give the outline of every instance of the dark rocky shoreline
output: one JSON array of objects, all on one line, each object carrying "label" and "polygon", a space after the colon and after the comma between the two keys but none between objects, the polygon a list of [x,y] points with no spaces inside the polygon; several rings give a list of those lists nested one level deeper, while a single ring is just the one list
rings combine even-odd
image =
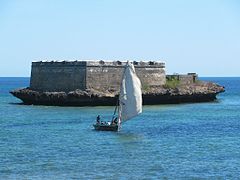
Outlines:
[{"label": "dark rocky shoreline", "polygon": [[[118,91],[104,92],[100,92],[92,89],[84,91],[78,89],[67,93],[65,92],[41,92],[32,90],[29,88],[25,88],[21,89],[17,89],[9,92],[14,96],[22,100],[24,105],[25,104],[57,106],[112,106],[116,104],[118,97]],[[225,88],[215,83],[209,82],[199,81],[199,82],[186,85],[180,85],[174,88],[170,88],[162,86],[154,87],[143,91],[143,105],[168,104],[188,103],[201,102],[208,102],[216,100],[216,96],[220,93],[225,91]]]}]

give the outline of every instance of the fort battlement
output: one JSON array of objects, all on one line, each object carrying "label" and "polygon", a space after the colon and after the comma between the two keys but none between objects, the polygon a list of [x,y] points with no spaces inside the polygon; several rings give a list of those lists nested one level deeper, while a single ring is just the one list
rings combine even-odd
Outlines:
[{"label": "fort battlement", "polygon": [[[83,90],[92,89],[102,91],[110,90],[114,91],[119,89],[123,68],[126,62],[118,61],[105,61],[101,60],[95,61],[89,60],[87,61],[44,61],[32,62],[32,67],[30,85],[30,89],[37,91],[46,92],[46,91],[53,92],[59,92],[61,91],[66,92],[73,91],[77,89]],[[165,69],[164,71],[165,65],[163,62],[147,61],[134,61],[135,70],[142,83],[143,87],[160,86],[165,84],[166,80]]]}]

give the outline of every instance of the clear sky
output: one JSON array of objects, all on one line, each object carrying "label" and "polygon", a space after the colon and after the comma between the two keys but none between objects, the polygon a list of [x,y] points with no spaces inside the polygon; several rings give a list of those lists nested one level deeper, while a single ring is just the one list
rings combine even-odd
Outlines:
[{"label": "clear sky", "polygon": [[0,76],[30,76],[31,66],[31,62],[37,60],[101,59],[116,60],[151,60],[164,61],[166,64],[166,70],[168,74],[173,73],[179,73],[196,72],[201,76],[240,76],[240,0],[0,0]]}]

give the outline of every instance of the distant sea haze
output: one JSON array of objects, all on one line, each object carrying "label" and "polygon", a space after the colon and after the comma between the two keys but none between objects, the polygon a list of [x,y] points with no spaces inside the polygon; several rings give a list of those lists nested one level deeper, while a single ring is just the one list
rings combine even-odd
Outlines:
[{"label": "distant sea haze", "polygon": [[8,91],[21,87],[29,86],[30,77],[24,78],[18,77],[14,78],[2,77],[0,83],[0,179],[103,179],[107,178],[112,179],[203,179],[238,179],[240,175],[240,125],[239,121],[240,117],[240,78],[219,77],[215,78],[200,78],[218,83],[225,86],[226,92],[219,94],[216,102],[185,104],[144,106],[141,115],[123,124],[120,132],[102,132],[94,131],[92,127],[97,115],[101,115],[103,120],[110,120],[115,107],[68,107],[21,105],[19,100],[11,95]]}]

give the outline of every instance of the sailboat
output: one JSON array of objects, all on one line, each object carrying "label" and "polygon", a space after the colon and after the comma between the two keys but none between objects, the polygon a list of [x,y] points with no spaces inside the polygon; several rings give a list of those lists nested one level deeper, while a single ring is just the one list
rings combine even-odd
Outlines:
[{"label": "sailboat", "polygon": [[[133,118],[133,117],[138,116],[141,112],[142,114],[142,100],[141,83],[139,79],[136,74],[135,69],[133,64],[128,61],[125,66],[123,72],[120,89],[120,92],[117,104],[115,108],[114,113],[112,119],[112,121],[106,122],[101,122],[99,117],[98,115],[97,122],[93,125],[95,129],[95,130],[108,131],[119,131],[121,127],[122,123]],[[118,112],[117,118],[116,116],[116,112]]]}]

